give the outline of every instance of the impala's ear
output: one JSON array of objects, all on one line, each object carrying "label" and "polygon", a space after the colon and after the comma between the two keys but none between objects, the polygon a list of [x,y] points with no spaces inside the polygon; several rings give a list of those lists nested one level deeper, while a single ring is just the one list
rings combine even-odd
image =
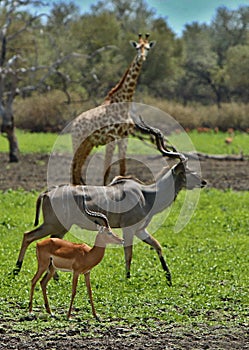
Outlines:
[{"label": "impala's ear", "polygon": [[150,48],[152,48],[156,45],[156,41],[150,41],[149,44]]},{"label": "impala's ear", "polygon": [[134,41],[130,40],[130,45],[135,48],[137,48],[138,45],[136,41]]}]

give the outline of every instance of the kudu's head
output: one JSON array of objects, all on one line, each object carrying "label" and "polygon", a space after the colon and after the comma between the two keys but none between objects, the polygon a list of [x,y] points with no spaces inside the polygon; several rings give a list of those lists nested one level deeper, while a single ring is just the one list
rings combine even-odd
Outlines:
[{"label": "kudu's head", "polygon": [[186,161],[180,161],[179,163],[172,167],[172,173],[174,177],[175,185],[178,190],[180,190],[184,188],[190,190],[194,189],[195,188],[202,188],[206,186],[207,182],[203,179],[195,172],[190,170],[187,166]]},{"label": "kudu's head", "polygon": [[207,182],[203,179],[195,172],[187,168],[187,157],[182,153],[178,151],[174,146],[165,144],[165,138],[162,132],[158,129],[146,124],[142,119],[140,115],[139,118],[134,121],[136,128],[144,133],[152,135],[156,138],[156,142],[157,148],[161,153],[164,156],[175,159],[179,159],[180,161],[179,163],[172,167],[171,171],[174,178],[176,194],[182,189],[185,188],[190,190],[196,188],[201,188],[206,186]]}]

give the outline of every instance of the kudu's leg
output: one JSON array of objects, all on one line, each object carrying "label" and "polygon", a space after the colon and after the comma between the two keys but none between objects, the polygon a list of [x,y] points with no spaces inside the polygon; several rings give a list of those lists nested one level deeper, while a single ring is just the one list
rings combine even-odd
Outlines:
[{"label": "kudu's leg", "polygon": [[31,231],[24,233],[23,239],[21,247],[15,269],[13,271],[14,275],[16,275],[20,272],[25,254],[28,247],[33,241],[43,238],[49,235],[53,234],[54,237],[63,238],[63,237],[67,231],[65,230],[59,232],[55,234],[54,232],[54,228],[50,225],[42,224],[37,228]]},{"label": "kudu's leg", "polygon": [[132,232],[128,232],[124,230],[123,232],[124,246],[125,263],[126,271],[126,277],[129,278],[130,278],[130,270],[132,258],[133,242],[134,235]]},{"label": "kudu's leg", "polygon": [[93,147],[93,146],[87,139],[82,142],[82,143],[76,151],[75,151],[72,163],[72,183],[75,185],[85,184],[82,178],[82,168],[85,162]]},{"label": "kudu's leg", "polygon": [[16,263],[16,267],[13,272],[16,275],[20,272],[25,254],[28,247],[32,242],[41,238],[45,237],[51,233],[48,226],[47,226],[43,224],[42,225],[35,229],[31,231],[24,233],[22,243],[17,262]]},{"label": "kudu's leg", "polygon": [[172,286],[171,275],[170,271],[164,258],[162,254],[162,248],[159,242],[153,237],[149,234],[147,230],[143,229],[145,230],[138,231],[136,234],[137,237],[143,241],[148,244],[155,249],[159,257],[162,267],[166,274],[167,284],[170,286]]}]

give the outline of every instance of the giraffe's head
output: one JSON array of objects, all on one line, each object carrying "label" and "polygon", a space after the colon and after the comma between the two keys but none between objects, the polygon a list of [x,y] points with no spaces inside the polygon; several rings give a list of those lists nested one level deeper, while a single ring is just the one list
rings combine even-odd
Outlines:
[{"label": "giraffe's head", "polygon": [[142,34],[140,34],[138,35],[139,39],[138,42],[134,41],[130,41],[130,44],[134,47],[135,47],[137,51],[137,55],[139,59],[146,60],[147,55],[150,49],[155,46],[156,42],[157,41],[150,41],[149,43],[148,39],[150,34],[147,33],[145,36],[145,39],[142,38]]}]

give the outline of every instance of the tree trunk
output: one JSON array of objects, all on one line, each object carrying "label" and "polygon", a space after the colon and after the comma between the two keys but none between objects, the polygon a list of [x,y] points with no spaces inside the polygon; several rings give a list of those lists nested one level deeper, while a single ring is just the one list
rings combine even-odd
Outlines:
[{"label": "tree trunk", "polygon": [[15,130],[14,126],[13,117],[12,118],[11,124],[7,124],[7,125],[3,122],[1,130],[2,133],[6,133],[7,134],[7,138],[9,142],[9,162],[18,162],[19,160],[18,155],[19,157],[19,150],[17,138],[15,134]]}]

